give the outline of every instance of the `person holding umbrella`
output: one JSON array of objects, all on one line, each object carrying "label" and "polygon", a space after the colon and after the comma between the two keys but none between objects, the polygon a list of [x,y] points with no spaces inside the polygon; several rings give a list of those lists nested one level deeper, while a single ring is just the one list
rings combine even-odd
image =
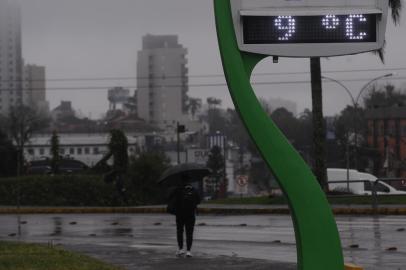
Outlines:
[{"label": "person holding umbrella", "polygon": [[[158,182],[172,187],[167,198],[168,201],[167,212],[176,216],[176,227],[178,250],[175,255],[179,257],[185,256],[188,257],[192,257],[191,248],[192,249],[194,228],[196,220],[197,205],[201,203],[201,198],[199,192],[193,187],[192,183],[202,181],[202,178],[210,174],[210,170],[203,166],[191,163],[189,164],[181,164],[167,169],[162,175]],[[186,232],[186,252],[184,249],[184,232]]]},{"label": "person holding umbrella", "polygon": [[[181,175],[182,182],[182,186],[178,188],[173,192],[173,197],[169,199],[174,203],[175,208],[174,213],[176,217],[176,224],[177,236],[178,250],[175,254],[179,257],[186,255],[186,257],[192,257],[191,249],[193,243],[194,225],[195,227],[196,217],[197,205],[200,204],[201,199],[199,194],[195,188],[191,184],[191,180],[190,176],[186,174]],[[184,231],[186,234],[186,253],[184,249],[183,250],[184,245]]]}]

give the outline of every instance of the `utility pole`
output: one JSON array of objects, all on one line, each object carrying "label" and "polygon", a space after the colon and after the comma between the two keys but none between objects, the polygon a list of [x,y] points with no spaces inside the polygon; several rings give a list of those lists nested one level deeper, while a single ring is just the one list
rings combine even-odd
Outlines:
[{"label": "utility pole", "polygon": [[322,188],[326,191],[328,190],[327,180],[326,163],[326,135],[324,119],[323,115],[322,94],[321,66],[321,64],[319,56],[310,58],[311,66],[311,83],[312,91],[313,113],[313,134],[314,148],[315,170],[315,174]]},{"label": "utility pole", "polygon": [[177,163],[180,164],[180,133],[184,133],[186,130],[185,125],[180,125],[178,121],[177,124],[176,130],[177,136]]}]

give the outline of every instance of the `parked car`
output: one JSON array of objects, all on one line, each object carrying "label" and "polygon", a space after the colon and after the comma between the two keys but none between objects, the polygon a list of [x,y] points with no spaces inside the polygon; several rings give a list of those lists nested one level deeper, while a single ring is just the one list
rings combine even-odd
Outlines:
[{"label": "parked car", "polygon": [[[346,191],[348,186],[353,194],[362,195],[371,195],[372,191],[373,185],[378,178],[371,174],[367,173],[363,173],[353,169],[347,170],[348,169],[327,168],[327,174],[329,185],[329,189],[332,191]],[[392,186],[386,183],[382,182],[377,182],[376,188],[377,194],[382,195],[406,195],[406,191],[401,191],[396,189]],[[350,181],[364,181],[362,182],[347,182],[347,173],[348,173]],[[329,183],[334,182],[336,183]]]},{"label": "parked car", "polygon": [[[66,174],[68,174],[82,172],[88,169],[88,166],[82,162],[77,160],[71,159],[61,159],[59,162],[59,173]],[[31,175],[38,174],[51,174],[52,172],[51,160],[49,159],[44,159],[42,160],[30,161],[27,169],[27,173]]]}]

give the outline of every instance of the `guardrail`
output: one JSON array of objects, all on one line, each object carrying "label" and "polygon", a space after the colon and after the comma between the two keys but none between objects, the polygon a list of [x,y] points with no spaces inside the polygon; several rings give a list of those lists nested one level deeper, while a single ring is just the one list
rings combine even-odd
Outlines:
[{"label": "guardrail", "polygon": [[[397,189],[396,187],[391,184],[394,182],[400,182],[402,183],[401,187],[406,188],[406,179],[404,178],[379,178],[375,181],[371,180],[347,180],[347,179],[332,181],[328,181],[328,184],[346,184],[347,191],[351,193],[350,184],[353,183],[364,183],[364,188],[369,185],[365,184],[367,183],[370,185],[370,189],[364,189],[365,192],[369,191],[372,193],[370,194],[359,194],[347,195],[345,196],[353,197],[365,195],[371,195],[372,200],[371,205],[372,209],[377,212],[379,205],[378,197],[381,195],[388,195],[386,194],[380,194],[377,192],[384,192],[387,190],[379,190],[379,183],[383,183],[390,186],[395,189]],[[402,191],[406,191],[406,190],[399,190]],[[390,191],[389,189],[388,192]],[[388,189],[387,187],[385,186]]]}]

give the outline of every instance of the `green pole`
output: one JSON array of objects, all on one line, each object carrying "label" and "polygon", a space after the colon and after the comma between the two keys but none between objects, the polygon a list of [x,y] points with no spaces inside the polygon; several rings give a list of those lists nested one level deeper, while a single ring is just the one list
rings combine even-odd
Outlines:
[{"label": "green pole", "polygon": [[277,180],[288,200],[294,225],[297,249],[298,269],[303,270],[344,270],[344,264],[341,244],[338,231],[332,211],[324,194],[312,172],[305,162],[263,110],[250,84],[251,73],[257,63],[267,56],[242,52],[238,49],[231,12],[230,0],[214,0],[214,6],[218,39],[224,70],[230,92],[236,108],[240,115],[249,133]]}]

